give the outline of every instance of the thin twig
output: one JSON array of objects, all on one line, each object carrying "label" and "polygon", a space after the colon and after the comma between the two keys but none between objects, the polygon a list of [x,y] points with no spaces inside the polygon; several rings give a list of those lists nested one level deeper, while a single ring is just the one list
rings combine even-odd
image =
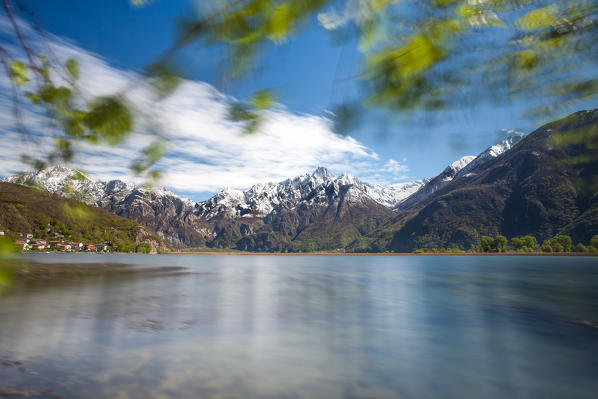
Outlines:
[{"label": "thin twig", "polygon": [[15,33],[23,48],[30,63],[31,68],[35,70],[43,76],[42,72],[35,61],[34,56],[38,56],[35,52],[29,45],[25,39],[23,34],[16,20],[12,6],[9,0],[3,0],[3,4],[6,11],[7,15],[13,26]]}]

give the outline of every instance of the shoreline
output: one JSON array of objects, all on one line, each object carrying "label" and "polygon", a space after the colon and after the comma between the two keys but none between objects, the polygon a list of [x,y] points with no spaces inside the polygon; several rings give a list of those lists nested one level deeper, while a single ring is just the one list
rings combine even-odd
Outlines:
[{"label": "shoreline", "polygon": [[261,255],[274,256],[566,256],[582,256],[597,257],[598,253],[558,252],[560,253],[534,252],[515,252],[493,253],[482,253],[478,252],[474,253],[332,253],[326,252],[286,253],[250,252],[221,252],[199,251],[190,251],[188,252],[180,251],[161,254],[164,255],[228,255],[251,256]]},{"label": "shoreline", "polygon": [[572,252],[515,252],[489,253],[479,252],[469,253],[465,252],[461,253],[452,253],[448,252],[444,253],[415,253],[411,252],[401,253],[377,253],[373,252],[347,253],[317,252],[290,252],[286,253],[272,252],[255,252],[233,251],[175,251],[169,252],[148,254],[124,252],[69,252],[47,251],[43,252],[39,251],[29,251],[25,252],[18,252],[10,255],[29,254],[44,254],[51,255],[58,254],[77,255],[81,254],[96,255],[109,255],[113,254],[128,255],[227,255],[250,256],[257,256],[261,255],[270,256],[561,256],[568,257],[572,256],[591,257],[598,257],[598,253]]}]

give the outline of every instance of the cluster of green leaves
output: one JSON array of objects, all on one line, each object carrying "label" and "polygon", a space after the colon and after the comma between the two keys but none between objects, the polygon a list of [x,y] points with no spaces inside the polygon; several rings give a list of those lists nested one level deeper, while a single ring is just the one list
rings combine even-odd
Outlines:
[{"label": "cluster of green leaves", "polygon": [[[35,159],[23,154],[22,160],[39,170],[59,161],[70,161],[75,153],[75,147],[78,142],[86,142],[92,144],[118,145],[132,133],[134,128],[134,113],[132,105],[126,100],[125,93],[99,97],[85,101],[76,86],[80,75],[78,62],[74,59],[68,59],[62,67],[49,64],[44,56],[39,56],[42,67],[27,65],[18,59],[10,63],[10,76],[16,85],[23,88],[26,97],[34,104],[44,109],[54,122],[60,126],[62,134],[57,134],[54,139],[54,148],[45,159]],[[145,174],[154,181],[160,178],[159,169],[153,168],[166,152],[165,142],[158,137],[154,141],[140,150],[138,158],[131,163],[131,170],[138,174]],[[154,89],[158,99],[163,99],[175,90],[180,81],[179,76],[164,64],[156,64],[146,69],[146,77]],[[53,78],[51,71],[53,67],[65,72],[67,77]],[[36,75],[38,79],[32,79]]]},{"label": "cluster of green leaves", "polygon": [[566,235],[558,235],[550,240],[545,240],[541,247],[541,251],[546,252],[571,252],[572,241],[570,236]]},{"label": "cluster of green leaves", "polygon": [[[592,253],[598,253],[598,235],[593,236],[590,241],[589,246],[587,246],[582,243],[572,246],[572,241],[570,236],[566,235],[558,235],[553,238],[545,241],[539,249],[541,252],[569,252]],[[481,237],[479,247],[477,248],[478,252],[507,252],[507,241],[506,237],[500,235],[496,237],[484,236]],[[536,252],[538,248],[537,238],[529,235],[519,237],[513,237],[510,242],[510,250],[517,252]],[[464,251],[459,248],[421,248],[414,251],[414,253],[463,253]]]},{"label": "cluster of green leaves", "polygon": [[598,253],[598,235],[594,235],[591,239],[589,245],[590,246],[586,246],[582,243],[579,243],[572,248],[573,253],[574,252],[585,253]]},{"label": "cluster of green leaves", "polygon": [[73,144],[78,141],[84,141],[95,144],[100,143],[115,145],[121,142],[133,129],[134,124],[132,111],[124,99],[119,95],[95,98],[89,101],[83,101],[77,89],[77,83],[80,74],[78,62],[74,59],[68,59],[61,69],[67,73],[62,79],[52,75],[52,68],[56,68],[43,55],[38,58],[39,65],[28,65],[19,60],[13,60],[10,64],[10,75],[14,83],[23,89],[26,97],[34,104],[44,109],[47,113],[62,129],[63,135],[56,135],[54,143],[54,149],[45,160],[25,158],[23,159],[38,169],[42,169],[48,163],[54,163],[59,160],[68,161],[74,156]]},{"label": "cluster of green leaves", "polygon": [[260,112],[261,111],[272,107],[274,103],[274,93],[270,90],[260,90],[253,94],[247,102],[234,102],[229,106],[228,119],[234,122],[239,122],[243,124],[243,128],[245,132],[250,134],[256,132],[262,119]]},{"label": "cluster of green leaves", "polygon": [[[358,37],[359,48],[364,54],[363,71],[360,75],[367,83],[368,91],[365,95],[365,104],[390,108],[395,111],[432,110],[455,106],[459,107],[472,96],[487,97],[489,91],[509,100],[514,96],[535,96],[549,99],[549,105],[527,110],[534,114],[551,112],[555,104],[588,98],[598,93],[598,80],[582,70],[594,66],[594,61],[597,11],[594,2],[587,0],[526,0],[520,1],[498,0],[377,0],[347,1],[342,4],[328,0],[230,0],[207,3],[197,20],[186,20],[181,25],[180,44],[196,42],[227,48],[227,77],[238,78],[251,69],[258,53],[267,43],[281,44],[311,15],[316,14],[325,27],[340,33],[337,37]],[[256,118],[249,108],[236,106],[231,111],[232,119],[246,121],[250,131]],[[346,111],[357,114],[358,108],[340,106],[339,117],[350,121]],[[346,9],[338,13],[338,5]]]},{"label": "cluster of green leaves", "polygon": [[[269,44],[280,44],[285,42],[291,33],[297,29],[303,21],[314,14],[331,0],[229,0],[227,1],[207,1],[202,4],[201,9],[206,10],[196,19],[182,18],[179,24],[179,37],[174,47],[182,47],[197,41],[205,46],[217,46],[226,50],[226,57],[223,58],[225,79],[239,79],[253,69],[258,54]],[[274,101],[271,90],[258,90],[248,100],[232,102],[229,109],[229,120],[241,123],[246,134],[256,132],[261,119],[260,110],[271,107]]]},{"label": "cluster of green leaves", "polygon": [[185,20],[181,21],[180,42],[189,43],[195,41],[202,41],[207,45],[225,46],[228,51],[228,76],[238,77],[247,71],[253,63],[255,55],[266,42],[279,43],[284,42],[302,21],[331,1],[329,0],[231,0],[229,1],[209,1],[202,7],[210,11],[196,20]]},{"label": "cluster of green leaves", "polygon": [[499,235],[493,238],[489,236],[481,236],[479,248],[479,252],[489,252],[493,251],[500,252],[505,252],[508,241],[507,238],[501,235]]},{"label": "cluster of green leaves", "polygon": [[537,248],[538,245],[535,237],[528,235],[521,237],[513,237],[511,240],[511,247],[514,251],[521,252],[534,252]]},{"label": "cluster of green leaves", "polygon": [[[574,248],[572,245],[572,240],[570,236],[566,235],[557,235],[551,239],[543,242],[539,249],[543,252],[598,252],[598,235],[595,235],[590,241],[589,248],[582,243],[578,243]],[[538,248],[537,238],[529,235],[521,237],[515,237],[511,239],[510,247],[513,251],[520,252],[535,252]],[[492,250],[497,250],[500,252],[506,252],[506,238],[502,236],[498,236],[494,238],[482,236],[479,248],[480,252],[488,252]]]},{"label": "cluster of green leaves", "polygon": [[544,241],[540,249],[543,252],[583,252],[598,253],[598,235],[594,235],[590,240],[588,247],[582,243],[579,243],[574,246],[572,245],[572,241],[570,236],[566,235],[558,235],[553,238],[549,240]]},{"label": "cluster of green leaves", "polygon": [[[558,1],[452,0],[406,1],[399,7],[387,7],[384,14],[375,24],[392,24],[398,21],[402,29],[386,29],[391,33],[379,38],[381,43],[366,55],[367,77],[371,84],[371,103],[398,110],[421,109],[435,110],[441,107],[462,106],[465,99],[459,95],[488,97],[488,89],[507,96],[544,96],[550,99],[549,106],[527,110],[528,112],[549,114],[554,108],[554,103],[572,100],[584,100],[598,93],[598,80],[583,73],[583,68],[595,66],[591,48],[595,48],[596,22],[596,3],[589,1],[562,0]],[[477,87],[484,89],[477,93]]]},{"label": "cluster of green leaves", "polygon": [[[572,147],[576,153],[569,162],[580,164],[586,164],[598,159],[598,124],[594,123],[584,123],[583,114],[576,113],[569,116],[560,123],[553,123],[554,128],[558,129],[560,124],[568,124],[573,126],[580,125],[568,131],[557,133],[551,136],[550,144],[561,147]],[[598,188],[594,183],[591,188],[594,192]]]},{"label": "cluster of green leaves", "polygon": [[[545,98],[547,103],[527,111],[533,114],[552,112],[556,106],[590,98],[598,93],[598,79],[586,72],[595,67],[598,6],[592,0],[361,0],[345,2],[337,22],[323,24],[347,37],[358,36],[360,49],[364,54],[363,71],[360,75],[367,83],[364,104],[388,108],[394,111],[435,110],[451,106],[461,107],[467,101],[488,97],[489,92],[499,95]],[[175,51],[192,43],[226,49],[224,80],[239,78],[251,70],[260,52],[269,45],[283,43],[309,19],[322,11],[330,12],[340,4],[331,0],[215,0],[203,2],[196,18],[181,20],[178,38],[169,50],[145,70],[160,99],[176,89],[180,79],[171,62]],[[118,145],[130,134],[134,126],[134,113],[122,94],[84,100],[78,91],[79,67],[75,59],[67,60],[64,65],[51,65],[45,57],[36,55],[25,45],[31,63],[15,60],[8,63],[7,70],[15,85],[22,88],[32,102],[44,108],[62,129],[64,135],[56,135],[54,148],[46,159],[22,159],[39,169],[50,163],[71,159],[74,154],[74,144],[80,141]],[[273,105],[272,91],[262,90],[255,93],[247,100],[231,103],[228,119],[241,123],[245,131],[251,133],[258,129],[262,110]],[[141,151],[131,168],[137,173],[148,171],[149,177],[158,178],[160,172],[151,169],[164,153],[163,144],[153,143]],[[359,118],[353,116],[360,109],[353,104],[337,107],[338,129],[344,131]],[[149,0],[129,0],[133,6],[144,6]],[[55,71],[65,76],[57,80]]]}]

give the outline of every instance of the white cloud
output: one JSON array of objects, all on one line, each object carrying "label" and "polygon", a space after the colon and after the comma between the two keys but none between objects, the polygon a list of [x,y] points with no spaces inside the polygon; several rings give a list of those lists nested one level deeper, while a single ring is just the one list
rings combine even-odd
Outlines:
[{"label": "white cloud", "polygon": [[382,170],[386,172],[392,173],[394,174],[399,173],[403,173],[407,172],[408,168],[404,165],[393,159],[389,159],[384,166]]},{"label": "white cloud", "polygon": [[[81,145],[73,164],[95,177],[104,179],[117,178],[133,181],[140,180],[130,176],[129,165],[141,149],[159,134],[167,141],[168,152],[157,165],[164,173],[162,184],[175,191],[191,193],[196,192],[214,192],[224,187],[245,188],[258,182],[277,180],[307,172],[319,165],[326,166],[336,173],[350,172],[368,180],[387,183],[406,178],[407,166],[392,159],[385,162],[371,149],[353,138],[339,136],[332,131],[330,120],[321,116],[295,114],[281,106],[263,113],[263,123],[258,132],[247,136],[238,125],[226,120],[226,103],[231,99],[206,83],[185,81],[173,95],[160,102],[154,101],[150,90],[136,73],[113,68],[98,56],[85,51],[62,39],[54,38],[48,44],[58,61],[73,57],[78,60],[81,68],[80,88],[86,98],[123,91],[137,111],[135,133],[116,147]],[[8,175],[25,168],[19,160],[21,152],[33,155],[47,153],[57,132],[48,119],[28,106],[23,108],[23,118],[28,128],[38,139],[36,144],[17,131],[12,112],[13,103],[9,79],[0,75],[0,127],[3,132],[0,150],[0,175]],[[0,31],[11,33],[9,28],[0,18]]]}]

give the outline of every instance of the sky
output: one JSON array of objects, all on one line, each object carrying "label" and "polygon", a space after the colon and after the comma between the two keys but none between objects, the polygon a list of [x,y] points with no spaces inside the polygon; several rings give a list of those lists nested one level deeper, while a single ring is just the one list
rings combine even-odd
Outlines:
[{"label": "sky", "polygon": [[[137,117],[135,134],[119,147],[82,147],[72,164],[95,177],[141,181],[130,174],[128,166],[140,148],[152,139],[152,134],[159,134],[167,140],[168,152],[158,165],[164,173],[163,185],[175,192],[202,201],[224,187],[245,188],[258,182],[279,180],[308,172],[318,166],[326,166],[335,174],[351,173],[366,181],[389,184],[435,176],[455,160],[465,155],[475,155],[514,132],[530,133],[540,122],[523,118],[520,103],[485,104],[443,113],[433,118],[419,114],[399,120],[382,117],[374,110],[366,122],[348,136],[337,135],[330,120],[330,110],[338,103],[358,96],[358,82],[351,78],[359,71],[359,54],[354,40],[338,45],[313,17],[300,31],[278,46],[272,46],[263,53],[258,68],[241,81],[221,81],[220,49],[203,49],[193,45],[179,53],[176,59],[187,79],[172,96],[160,102],[150,101],[151,91],[141,84],[129,93],[130,100],[145,111]],[[194,2],[187,0],[154,0],[139,9],[125,0],[83,1],[59,0],[29,0],[22,2],[34,13],[36,22],[49,33],[47,43],[59,59],[76,58],[81,63],[83,91],[89,96],[108,94],[138,79],[139,72],[174,42],[177,18],[194,12]],[[12,114],[13,105],[7,78],[0,76],[0,125],[4,132],[2,140],[11,144],[0,147],[0,175],[7,175],[27,168],[18,160],[21,153],[41,151],[51,145],[52,129],[46,118],[34,109],[26,109],[27,121],[36,138],[35,145],[16,131]],[[250,93],[265,88],[274,89],[278,106],[264,113],[264,122],[260,131],[250,136],[225,118],[227,100],[246,98]],[[1,14],[0,24],[4,41],[8,42],[11,31],[6,18]],[[563,116],[578,109],[563,110]]]}]

